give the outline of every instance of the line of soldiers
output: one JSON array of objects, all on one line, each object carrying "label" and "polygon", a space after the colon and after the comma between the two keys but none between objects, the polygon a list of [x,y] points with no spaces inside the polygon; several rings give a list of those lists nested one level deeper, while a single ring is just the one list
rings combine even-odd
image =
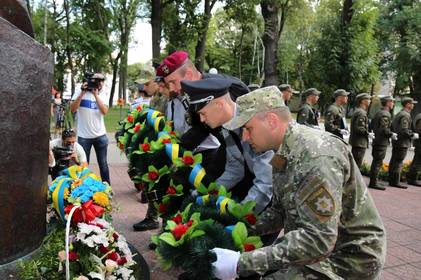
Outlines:
[{"label": "line of soldiers", "polygon": [[[181,134],[181,144],[188,149],[205,154],[203,164],[210,163],[205,169],[214,177],[217,182],[226,186],[241,201],[252,200],[256,201],[257,224],[251,229],[251,234],[262,235],[265,247],[244,254],[220,248],[212,249],[218,260],[213,264],[215,276],[220,279],[255,276],[249,279],[286,279],[335,279],[352,278],[377,279],[383,266],[385,257],[385,237],[383,224],[351,153],[343,140],[323,131],[310,128],[293,122],[287,105],[294,91],[289,85],[255,88],[249,94],[250,88],[236,78],[219,74],[207,74],[198,72],[185,52],[177,51],[165,58],[157,69],[154,81],[159,84],[159,91],[168,97],[165,113],[168,119],[173,121],[174,126]],[[298,116],[309,126],[318,127],[318,113],[311,108],[317,102],[320,92],[314,88],[306,91],[306,105]],[[157,227],[156,211],[150,201],[148,212],[144,220],[134,226],[135,230],[145,230]],[[341,135],[347,131],[346,122],[338,125],[335,116],[330,113],[328,118],[333,129]],[[347,99],[346,90],[336,91],[338,103],[331,108],[342,114],[343,99]],[[283,228],[284,234],[274,241]]]},{"label": "line of soldiers", "polygon": [[[413,141],[415,147],[415,151],[413,159],[406,177],[408,185],[421,186],[421,182],[417,180],[418,174],[421,169],[421,143],[418,136],[421,132],[421,114],[417,114],[412,122],[410,113],[417,102],[409,97],[402,98],[402,103],[403,109],[392,119],[390,111],[394,108],[394,99],[390,96],[381,97],[382,110],[378,111],[370,123],[367,113],[371,100],[371,96],[366,93],[361,93],[356,96],[356,107],[351,120],[350,132],[348,130],[344,105],[348,104],[348,98],[349,92],[342,89],[337,89],[334,93],[335,102],[328,107],[325,116],[325,130],[341,138],[350,134],[349,143],[352,148],[352,154],[359,168],[361,168],[366,150],[369,146],[369,141],[371,138],[373,147],[372,152],[373,159],[370,170],[370,180],[369,187],[374,189],[385,190],[385,186],[378,183],[378,176],[385,157],[387,148],[392,138],[392,155],[389,166],[389,185],[394,187],[406,189],[408,186],[400,184],[400,178],[403,162]],[[302,96],[304,101],[297,114],[297,122],[315,128],[320,129],[318,122],[318,112],[312,107],[317,103],[320,93],[317,89],[311,88],[303,92]]]}]

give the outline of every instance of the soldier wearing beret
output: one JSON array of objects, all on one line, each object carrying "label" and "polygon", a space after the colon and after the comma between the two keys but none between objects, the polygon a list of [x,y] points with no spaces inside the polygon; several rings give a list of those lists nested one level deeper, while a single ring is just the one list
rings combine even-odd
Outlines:
[{"label": "soldier wearing beret", "polygon": [[419,134],[421,134],[421,113],[418,113],[415,117],[413,121],[413,125],[414,135],[413,139],[415,139],[414,142],[415,149],[414,154],[411,165],[410,164],[409,170],[406,176],[407,178],[407,183],[411,185],[417,186],[421,186],[421,182],[417,180],[418,175],[421,170],[421,142],[419,138]]},{"label": "soldier wearing beret", "polygon": [[278,88],[272,86],[256,90],[237,99],[237,113],[230,125],[230,130],[243,126],[243,140],[249,142],[258,153],[268,150],[276,151],[273,160],[273,185],[274,195],[272,205],[260,215],[254,227],[254,231],[259,234],[284,229],[284,235],[279,238],[275,244],[244,253],[218,248],[212,250],[218,258],[213,264],[215,276],[220,279],[230,279],[239,276],[245,277],[255,273],[265,276],[261,279],[378,279],[385,261],[386,246],[385,229],[370,194],[345,142],[329,133],[294,123],[291,119],[291,115],[280,96]]},{"label": "soldier wearing beret", "polygon": [[402,169],[402,165],[407,153],[407,149],[411,147],[411,139],[414,137],[418,139],[418,134],[414,134],[412,130],[412,121],[410,113],[413,109],[416,102],[412,98],[408,97],[404,97],[401,101],[403,107],[401,111],[395,116],[392,122],[392,131],[398,135],[392,137],[392,156],[389,165],[389,184],[394,187],[406,189],[408,187],[400,184],[400,174]]},{"label": "soldier wearing beret", "polygon": [[373,138],[374,134],[369,132],[368,126],[369,122],[367,114],[371,99],[370,95],[366,93],[361,93],[356,96],[356,102],[357,106],[353,114],[351,121],[351,130],[349,142],[352,147],[352,153],[356,162],[360,169],[364,158],[365,152],[368,147],[369,143],[369,137]]},{"label": "soldier wearing beret", "polygon": [[326,112],[325,119],[325,130],[341,138],[345,135],[349,134],[347,127],[346,120],[345,116],[346,116],[344,107],[342,106],[347,105],[349,92],[348,92],[343,89],[337,89],[334,93],[335,102],[330,106]]},{"label": "soldier wearing beret", "polygon": [[[227,158],[225,166],[225,172],[215,182],[225,186],[236,198],[245,201],[252,200],[256,202],[255,212],[260,213],[270,203],[272,194],[272,169],[270,163],[274,152],[269,151],[263,154],[255,153],[247,143],[241,141],[240,131],[230,132],[223,129],[224,140],[227,153]],[[197,112],[200,117],[200,121],[214,129],[220,127],[231,120],[234,115],[235,108],[235,104],[229,91],[231,84],[230,80],[222,78],[210,78],[197,81],[182,81],[181,86],[183,90],[189,97],[190,111]]]},{"label": "soldier wearing beret", "polygon": [[278,86],[279,91],[280,90],[282,97],[283,98],[286,105],[288,106],[289,103],[293,93],[293,91],[292,87],[288,84],[282,84]]},{"label": "soldier wearing beret", "polygon": [[303,97],[304,102],[300,108],[297,114],[297,123],[309,126],[315,128],[319,129],[319,127],[317,113],[313,107],[317,102],[319,98],[320,92],[315,88],[311,88],[304,91],[302,98]]},{"label": "soldier wearing beret", "polygon": [[392,120],[390,113],[394,106],[394,101],[393,97],[389,96],[385,96],[380,99],[383,108],[377,112],[371,122],[371,126],[375,136],[373,140],[372,147],[372,156],[373,158],[370,170],[370,182],[368,187],[381,190],[387,189],[383,186],[378,184],[378,175],[383,163],[386,153],[387,148],[390,143],[390,138],[393,134],[391,130],[391,126]]}]

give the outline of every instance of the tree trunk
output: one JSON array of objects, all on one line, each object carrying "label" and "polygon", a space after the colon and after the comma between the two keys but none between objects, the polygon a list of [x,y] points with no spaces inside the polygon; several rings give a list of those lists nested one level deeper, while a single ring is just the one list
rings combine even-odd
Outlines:
[{"label": "tree trunk", "polygon": [[206,41],[209,24],[211,17],[211,12],[213,8],[213,7],[217,0],[205,0],[204,7],[204,12],[201,24],[200,30],[198,30],[198,41],[195,50],[195,65],[198,70],[202,72],[203,72],[204,68],[205,56]]},{"label": "tree trunk", "polygon": [[239,79],[242,80],[242,53],[244,37],[244,26],[242,25],[241,29],[241,33],[239,49],[238,62],[238,71]]},{"label": "tree trunk", "polygon": [[118,69],[119,61],[121,54],[121,52],[119,52],[117,56],[114,60],[112,58],[110,54],[110,61],[112,64],[113,75],[111,88],[110,92],[109,103],[109,108],[111,108],[113,104],[113,102],[115,91],[116,82],[118,73]]},{"label": "tree trunk", "polygon": [[158,64],[160,61],[160,47],[161,35],[162,13],[162,9],[161,0],[152,0],[151,3],[151,16],[152,38],[152,48],[153,64]]},{"label": "tree trunk", "polygon": [[339,62],[342,68],[342,73],[340,78],[341,84],[338,86],[347,90],[352,90],[350,81],[351,81],[350,73],[351,73],[349,65],[350,53],[351,35],[349,32],[349,27],[354,13],[353,4],[354,0],[344,0],[342,13],[341,18],[341,24],[340,29],[341,31],[342,49]]},{"label": "tree trunk", "polygon": [[68,0],[64,0],[63,3],[64,8],[65,12],[66,24],[66,48],[65,46],[68,63],[68,66],[70,70],[71,76],[71,96],[73,96],[75,91],[75,77],[74,79],[75,73],[72,58],[72,51],[70,47],[70,16],[69,5]]},{"label": "tree trunk", "polygon": [[278,59],[277,54],[279,35],[279,6],[274,1],[262,0],[261,5],[262,15],[264,19],[264,31],[263,40],[265,48],[265,52],[264,67],[265,78],[263,86],[278,85],[279,83],[277,75],[277,63]]}]

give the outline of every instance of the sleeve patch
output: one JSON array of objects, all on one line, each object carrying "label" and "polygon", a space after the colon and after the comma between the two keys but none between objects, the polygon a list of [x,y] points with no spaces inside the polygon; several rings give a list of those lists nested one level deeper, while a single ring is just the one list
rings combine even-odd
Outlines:
[{"label": "sleeve patch", "polygon": [[324,186],[320,186],[319,188],[310,195],[308,197],[305,202],[305,203],[309,208],[317,217],[317,218],[323,222],[328,220],[335,212],[335,203],[333,198],[331,194],[327,190]]}]

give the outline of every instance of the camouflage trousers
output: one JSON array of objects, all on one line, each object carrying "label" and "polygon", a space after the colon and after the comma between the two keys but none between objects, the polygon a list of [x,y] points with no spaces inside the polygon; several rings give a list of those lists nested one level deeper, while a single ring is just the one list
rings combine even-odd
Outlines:
[{"label": "camouflage trousers", "polygon": [[263,276],[261,279],[266,280],[313,280],[311,279],[318,280],[336,280],[343,279],[342,277],[338,276],[334,277],[330,277],[326,275],[316,271],[304,266],[305,267],[296,267],[290,268],[286,270],[279,270],[271,274]]}]

